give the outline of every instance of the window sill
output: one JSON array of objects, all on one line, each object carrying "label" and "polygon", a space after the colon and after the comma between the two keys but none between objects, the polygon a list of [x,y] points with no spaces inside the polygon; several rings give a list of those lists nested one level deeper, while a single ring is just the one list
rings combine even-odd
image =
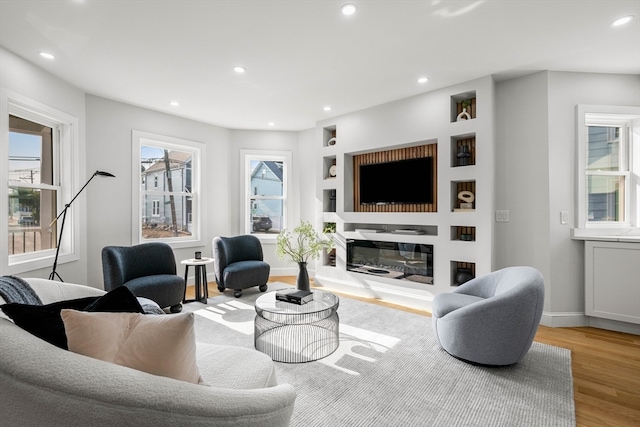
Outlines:
[{"label": "window sill", "polygon": [[629,228],[615,229],[616,228],[610,229],[597,228],[589,229],[582,229],[576,228],[572,229],[572,239],[577,240],[585,240],[623,242],[640,243],[640,227],[627,227]]}]

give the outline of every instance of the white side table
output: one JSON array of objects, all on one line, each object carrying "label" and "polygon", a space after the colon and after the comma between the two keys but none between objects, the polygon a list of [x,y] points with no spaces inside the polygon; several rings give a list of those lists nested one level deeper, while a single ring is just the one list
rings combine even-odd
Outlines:
[{"label": "white side table", "polygon": [[[211,263],[215,260],[212,258],[204,258],[198,259],[192,258],[190,259],[182,260],[180,264],[185,265],[185,293],[183,299],[183,303],[198,301],[207,304],[208,290],[207,280],[206,265]],[[190,266],[195,267],[195,299],[189,300],[186,299],[186,286],[188,278],[188,271]]]}]

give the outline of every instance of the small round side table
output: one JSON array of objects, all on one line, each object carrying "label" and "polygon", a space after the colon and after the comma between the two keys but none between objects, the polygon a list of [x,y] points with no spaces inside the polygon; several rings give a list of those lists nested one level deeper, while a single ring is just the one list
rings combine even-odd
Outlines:
[{"label": "small round side table", "polygon": [[[207,304],[208,290],[207,280],[206,265],[211,263],[215,260],[212,258],[204,258],[198,259],[192,258],[190,259],[182,260],[180,264],[185,265],[185,291],[183,299],[183,303],[193,302],[197,301]],[[190,266],[195,267],[195,299],[187,300],[186,297],[186,287],[188,279],[188,271]]]}]

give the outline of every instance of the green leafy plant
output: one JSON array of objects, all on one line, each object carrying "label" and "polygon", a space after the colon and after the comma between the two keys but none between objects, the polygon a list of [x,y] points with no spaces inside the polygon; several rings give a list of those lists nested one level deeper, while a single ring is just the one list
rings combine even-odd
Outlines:
[{"label": "green leafy plant", "polygon": [[323,231],[324,234],[332,234],[336,233],[336,223],[334,222],[328,222],[330,223],[326,223],[324,228]]},{"label": "green leafy plant", "polygon": [[467,108],[471,106],[471,100],[469,99],[464,100],[460,101],[462,108]]},{"label": "green leafy plant", "polygon": [[282,230],[277,237],[276,253],[279,258],[284,259],[287,255],[293,261],[298,263],[302,262],[306,262],[310,259],[317,259],[323,248],[331,249],[334,242],[330,239],[325,239],[318,233],[313,228],[309,222],[303,221],[291,232],[285,229]]}]

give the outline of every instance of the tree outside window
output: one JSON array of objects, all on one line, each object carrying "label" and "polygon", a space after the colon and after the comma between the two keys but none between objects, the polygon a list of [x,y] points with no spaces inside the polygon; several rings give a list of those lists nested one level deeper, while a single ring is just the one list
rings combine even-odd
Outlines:
[{"label": "tree outside window", "polygon": [[198,185],[200,157],[203,149],[202,144],[174,138],[134,131],[134,140],[137,144],[138,150],[134,159],[134,168],[138,171],[139,209],[136,213],[134,233],[138,236],[134,239],[140,242],[150,241],[181,242],[192,244],[194,240],[199,240],[199,203],[196,189]]}]

